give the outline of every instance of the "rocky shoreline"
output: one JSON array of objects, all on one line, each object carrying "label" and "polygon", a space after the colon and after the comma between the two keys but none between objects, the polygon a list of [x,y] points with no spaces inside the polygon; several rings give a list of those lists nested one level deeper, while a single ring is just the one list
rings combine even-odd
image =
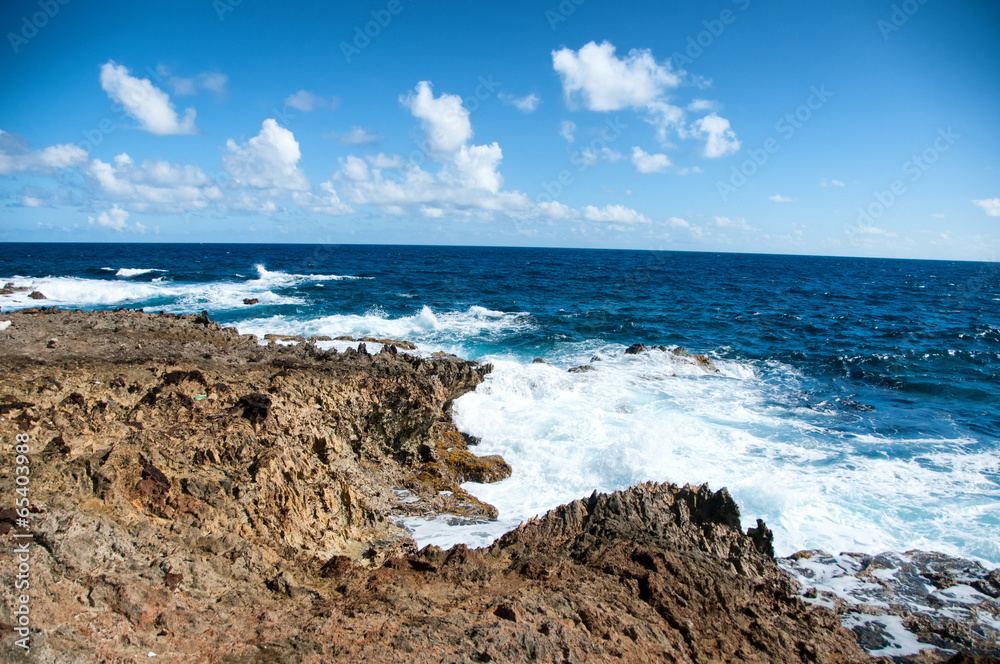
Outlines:
[{"label": "rocky shoreline", "polygon": [[[13,507],[15,435],[30,437],[31,653],[24,661],[59,662],[356,662],[868,662],[873,660],[834,614],[843,610],[829,598],[830,609],[805,602],[795,581],[776,564],[765,524],[741,532],[738,508],[725,490],[650,484],[574,502],[524,524],[486,549],[421,549],[397,522],[408,515],[451,514],[462,520],[491,519],[496,511],[461,489],[461,483],[500,481],[512,473],[503,458],[475,456],[450,419],[451,402],[481,383],[492,367],[451,357],[424,359],[399,352],[406,342],[379,339],[380,352],[323,350],[310,340],[265,345],[201,316],[156,315],[127,310],[93,312],[30,309],[0,316],[8,324],[0,332],[0,436],[7,459],[0,466],[0,530],[8,543],[0,554],[0,630],[6,650],[17,637],[14,536],[25,532]],[[990,653],[989,636],[941,643]],[[932,650],[896,661],[944,661],[951,653]],[[996,661],[955,654],[953,661]]]}]

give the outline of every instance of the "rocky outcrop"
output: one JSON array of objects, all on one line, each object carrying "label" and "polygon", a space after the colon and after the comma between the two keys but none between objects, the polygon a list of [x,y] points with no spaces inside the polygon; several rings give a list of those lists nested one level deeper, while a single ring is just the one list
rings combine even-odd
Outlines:
[{"label": "rocky outcrop", "polygon": [[[27,517],[0,508],[0,534],[31,535],[31,660],[55,664],[102,661],[225,662],[861,662],[870,660],[831,611],[805,603],[772,557],[770,530],[761,522],[743,534],[737,507],[725,490],[652,484],[572,502],[522,525],[487,549],[416,547],[396,521],[401,515],[449,514],[468,523],[495,513],[459,487],[463,481],[499,481],[512,471],[500,457],[477,457],[467,450],[472,441],[451,426],[450,403],[481,382],[489,368],[449,357],[422,360],[385,345],[379,353],[322,351],[313,344],[259,346],[255,338],[222,328],[207,316],[169,316],[122,310],[96,313],[31,310],[15,313],[0,347],[0,437],[7,442],[19,434],[30,437],[31,499]],[[10,640],[15,623],[13,546],[0,548],[0,631]],[[0,464],[0,495],[14,496],[14,465]]]},{"label": "rocky outcrop", "polygon": [[802,584],[806,601],[832,608],[857,635],[860,642],[872,651],[893,650],[901,633],[941,652],[960,649],[1000,658],[1000,569],[989,570],[978,563],[938,553],[918,551],[872,555],[846,552],[835,556],[821,551],[801,551],[779,563]]}]

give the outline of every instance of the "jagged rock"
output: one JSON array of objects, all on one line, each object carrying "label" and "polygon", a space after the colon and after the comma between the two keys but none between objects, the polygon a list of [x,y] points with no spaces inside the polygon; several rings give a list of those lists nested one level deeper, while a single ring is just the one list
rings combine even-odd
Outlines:
[{"label": "jagged rock", "polygon": [[[416,344],[408,341],[389,339],[379,339],[372,337],[355,338],[351,336],[339,336],[332,339],[339,341],[363,342],[372,343],[378,343],[384,345],[391,345],[403,350],[417,350]],[[329,337],[324,337],[323,340],[330,340]],[[322,338],[316,337],[317,341]],[[449,357],[456,357],[453,354]]]},{"label": "jagged rock", "polygon": [[257,422],[266,418],[270,412],[272,401],[270,397],[264,394],[258,393],[252,393],[242,397],[237,401],[236,407],[243,408],[241,416],[253,422]]},{"label": "jagged rock", "polygon": [[572,373],[583,373],[592,371],[596,371],[594,367],[590,365],[580,365],[582,366],[573,367],[567,370]]},{"label": "jagged rock", "polygon": [[27,296],[31,299],[38,300],[43,300],[48,298],[45,295],[38,291],[33,291]]},{"label": "jagged rock", "polygon": [[637,343],[628,347],[625,351],[625,355],[633,355],[642,353],[647,351],[647,347],[643,344]]},{"label": "jagged rock", "polygon": [[551,363],[543,358],[537,357],[532,360],[532,363],[537,364],[542,364],[551,365]]},{"label": "jagged rock", "polygon": [[243,304],[246,305],[255,305],[259,303],[259,299],[257,298],[244,298],[243,300]]},{"label": "jagged rock", "polygon": [[697,364],[707,371],[713,373],[719,373],[711,359],[704,355],[700,354],[691,354],[685,349],[679,346],[671,350],[671,353],[675,356],[694,360]]},{"label": "jagged rock", "polygon": [[[31,310],[12,313],[11,342],[0,347],[3,394],[30,395],[31,403],[3,396],[0,441],[25,433],[39,449],[31,460],[32,658],[48,662],[132,661],[153,652],[166,661],[201,662],[575,662],[861,662],[869,660],[830,610],[805,605],[768,553],[769,532],[762,522],[744,535],[736,505],[725,490],[650,484],[573,502],[529,521],[485,549],[427,547],[419,552],[395,518],[439,512],[470,524],[496,513],[460,489],[459,481],[500,479],[511,471],[500,457],[474,457],[448,417],[450,402],[478,386],[492,367],[446,357],[429,360],[386,350],[375,355],[327,352],[311,344],[263,347],[200,316],[159,316],[133,311],[80,312]],[[0,547],[0,625],[14,625],[14,547]],[[0,493],[13,495],[14,464],[0,464]],[[16,511],[2,509],[0,532],[16,527]],[[61,342],[38,360],[46,340],[57,333]],[[418,500],[404,503],[393,490],[405,489]]]}]

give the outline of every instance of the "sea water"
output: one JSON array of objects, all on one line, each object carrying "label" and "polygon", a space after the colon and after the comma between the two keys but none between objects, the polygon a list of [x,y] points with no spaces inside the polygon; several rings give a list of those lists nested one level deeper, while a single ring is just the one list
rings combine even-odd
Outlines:
[{"label": "sea water", "polygon": [[[411,519],[406,523],[420,543],[484,545],[528,518],[566,501],[651,480],[727,487],[740,506],[745,526],[762,517],[773,530],[779,556],[807,548],[874,553],[921,548],[1000,565],[1000,270],[992,263],[600,250],[377,246],[80,244],[5,244],[0,259],[0,280],[43,292],[47,301],[30,300],[24,291],[0,297],[2,311],[40,305],[92,309],[126,306],[178,313],[208,311],[213,320],[238,327],[241,333],[388,337],[414,341],[420,354],[442,351],[493,364],[494,370],[477,390],[455,400],[454,417],[459,429],[479,439],[475,454],[501,454],[514,469],[511,478],[492,485],[466,484],[465,489],[499,509],[499,520],[458,524],[452,519]],[[631,343],[681,348],[710,357],[717,371],[681,354],[656,350],[626,355]]]}]

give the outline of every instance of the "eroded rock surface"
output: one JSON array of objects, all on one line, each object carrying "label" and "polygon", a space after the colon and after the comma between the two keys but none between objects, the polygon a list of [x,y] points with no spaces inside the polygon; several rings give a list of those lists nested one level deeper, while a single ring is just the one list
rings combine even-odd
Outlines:
[{"label": "eroded rock surface", "polygon": [[[511,469],[499,457],[475,457],[449,420],[450,401],[478,385],[489,368],[452,358],[422,360],[385,347],[379,354],[322,352],[314,344],[259,346],[255,338],[220,328],[206,316],[158,316],[129,311],[86,313],[31,310],[12,314],[0,340],[0,435],[6,444],[19,432],[31,436],[32,652],[24,661],[61,663],[92,662],[858,662],[871,661],[831,611],[804,603],[772,557],[770,532],[763,523],[742,534],[736,505],[724,490],[649,484],[570,503],[522,525],[487,549],[415,550],[414,542],[393,519],[430,510],[484,519],[493,510],[462,491],[459,482],[501,480]],[[12,641],[13,547],[0,549],[0,634]],[[6,460],[0,467],[1,495],[13,496],[14,466]],[[13,511],[0,509],[0,532],[23,532]]]}]

